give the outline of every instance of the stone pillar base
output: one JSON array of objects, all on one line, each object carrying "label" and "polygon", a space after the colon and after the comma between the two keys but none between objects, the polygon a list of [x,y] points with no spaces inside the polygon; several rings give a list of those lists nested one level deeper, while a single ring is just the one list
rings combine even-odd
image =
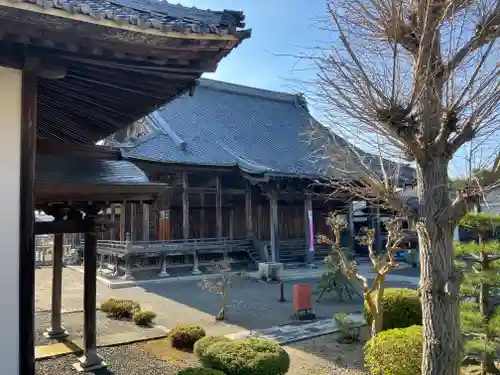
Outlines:
[{"label": "stone pillar base", "polygon": [[194,269],[193,269],[191,273],[193,275],[198,275],[202,274],[202,270],[201,272],[198,268]]},{"label": "stone pillar base", "polygon": [[266,281],[278,281],[281,279],[283,271],[283,265],[282,263],[272,262],[268,262],[264,263],[259,263],[259,278]]},{"label": "stone pillar base", "polygon": [[316,269],[319,267],[314,263],[309,263],[308,266],[309,269]]},{"label": "stone pillar base", "polygon": [[121,278],[124,280],[134,280],[134,278],[132,274],[126,274]]},{"label": "stone pillar base", "polygon": [[165,271],[161,271],[158,275],[160,277],[168,277],[171,275]]},{"label": "stone pillar base", "polygon": [[89,372],[105,368],[107,367],[106,363],[102,359],[95,351],[83,356],[79,358],[77,363],[73,364],[73,367],[79,372]]},{"label": "stone pillar base", "polygon": [[51,328],[44,332],[44,337],[51,339],[60,339],[68,337],[69,334],[68,333],[64,328],[65,327],[60,327],[59,329],[55,329]]}]

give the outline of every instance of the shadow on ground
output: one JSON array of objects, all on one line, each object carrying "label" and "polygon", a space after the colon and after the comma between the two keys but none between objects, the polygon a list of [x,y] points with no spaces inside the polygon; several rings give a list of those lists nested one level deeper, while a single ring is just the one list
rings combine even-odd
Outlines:
[{"label": "shadow on ground", "polygon": [[[227,305],[227,318],[225,322],[240,326],[248,330],[268,328],[278,325],[290,324],[297,321],[294,317],[292,287],[297,284],[312,284],[314,289],[317,281],[313,279],[284,282],[284,293],[286,302],[280,302],[280,284],[266,283],[250,279],[241,279],[236,282],[236,286],[230,289]],[[219,297],[213,293],[202,291],[198,282],[172,283],[142,285],[142,288],[147,292],[152,293],[214,316],[218,313],[220,306]],[[339,301],[334,294],[325,294],[320,303],[314,300],[318,297],[313,295],[313,308],[318,319],[331,318],[336,312],[360,312],[362,308],[362,300],[358,298],[348,301]]]}]

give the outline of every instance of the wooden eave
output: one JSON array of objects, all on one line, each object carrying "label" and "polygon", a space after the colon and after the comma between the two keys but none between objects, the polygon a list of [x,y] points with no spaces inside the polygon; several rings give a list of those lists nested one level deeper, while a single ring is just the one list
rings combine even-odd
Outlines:
[{"label": "wooden eave", "polygon": [[195,33],[165,32],[127,24],[121,25],[109,20],[98,20],[82,15],[73,15],[58,9],[44,9],[35,4],[0,0],[0,65],[21,69],[29,61],[36,61],[39,66],[40,76],[38,87],[38,137],[73,143],[93,143],[141,118],[186,92],[194,93],[198,78],[205,72],[214,72],[220,60],[248,36],[228,34],[224,35]]},{"label": "wooden eave", "polygon": [[36,183],[35,189],[36,207],[42,209],[47,206],[56,205],[68,205],[68,206],[91,203],[104,204],[120,203],[124,201],[135,202],[151,202],[164,193],[168,189],[168,185],[157,183],[144,184],[140,185],[134,184],[98,185],[53,184]]}]

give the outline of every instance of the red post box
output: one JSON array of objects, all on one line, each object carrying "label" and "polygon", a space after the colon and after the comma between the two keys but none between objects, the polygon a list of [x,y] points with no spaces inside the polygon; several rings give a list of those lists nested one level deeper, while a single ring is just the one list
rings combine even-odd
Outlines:
[{"label": "red post box", "polygon": [[312,310],[312,285],[308,284],[301,285],[293,285],[293,308],[295,313],[303,312]]}]

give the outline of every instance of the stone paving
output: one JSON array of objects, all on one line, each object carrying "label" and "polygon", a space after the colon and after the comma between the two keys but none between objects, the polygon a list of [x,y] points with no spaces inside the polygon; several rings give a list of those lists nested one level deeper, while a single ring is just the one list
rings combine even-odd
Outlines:
[{"label": "stone paving", "polygon": [[[282,345],[303,340],[330,334],[338,331],[338,328],[332,319],[322,319],[307,323],[293,324],[272,327],[265,329],[245,331],[227,335],[230,339],[242,339],[254,337],[270,339],[277,341]],[[354,313],[349,315],[349,319],[353,325],[353,327],[358,327],[367,324],[362,313]]]}]

